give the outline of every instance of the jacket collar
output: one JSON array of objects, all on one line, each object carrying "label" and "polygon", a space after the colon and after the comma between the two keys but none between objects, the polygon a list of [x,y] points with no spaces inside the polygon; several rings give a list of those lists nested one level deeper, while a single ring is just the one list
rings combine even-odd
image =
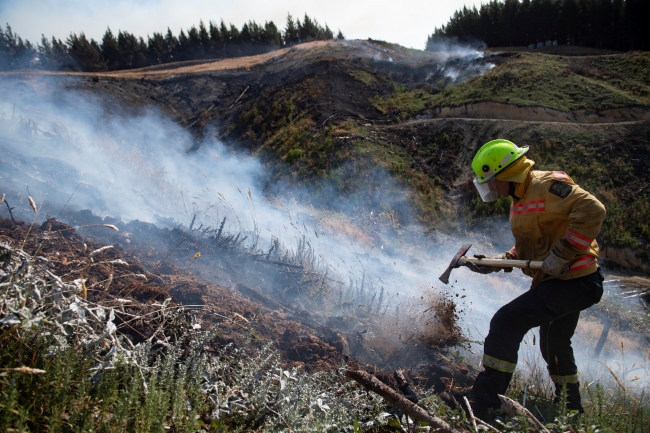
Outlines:
[{"label": "jacket collar", "polygon": [[514,201],[522,199],[525,195],[528,188],[532,180],[532,170],[527,173],[526,180],[522,183],[520,183],[516,184]]}]

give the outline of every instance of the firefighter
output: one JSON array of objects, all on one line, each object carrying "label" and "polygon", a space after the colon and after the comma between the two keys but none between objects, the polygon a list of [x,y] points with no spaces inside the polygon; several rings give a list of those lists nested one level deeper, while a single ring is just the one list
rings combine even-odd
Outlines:
[{"label": "firefighter", "polygon": [[[500,139],[487,142],[479,149],[471,164],[476,176],[474,183],[484,202],[496,201],[499,197],[511,197],[510,222],[516,245],[501,258],[537,261],[544,261],[541,269],[522,269],[523,273],[532,278],[531,289],[499,309],[491,319],[489,332],[485,340],[483,362],[484,370],[478,375],[468,396],[472,407],[478,417],[485,416],[489,408],[499,408],[501,404],[497,394],[505,394],[516,367],[520,343],[530,328],[539,327],[540,348],[551,378],[555,385],[556,403],[562,389],[566,385],[568,409],[582,411],[578,373],[571,342],[581,311],[599,302],[603,293],[603,276],[597,264],[599,249],[596,240],[606,215],[604,206],[592,195],[578,186],[567,174],[561,171],[533,171],[534,162],[525,156],[529,147],[519,147],[507,140]],[[479,273],[499,272],[502,268],[468,265],[470,269]]]}]

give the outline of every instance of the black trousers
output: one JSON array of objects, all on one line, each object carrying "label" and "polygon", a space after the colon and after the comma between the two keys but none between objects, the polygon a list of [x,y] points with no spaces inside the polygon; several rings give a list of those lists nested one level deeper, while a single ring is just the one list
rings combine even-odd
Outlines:
[{"label": "black trousers", "polygon": [[550,280],[539,284],[501,308],[496,312],[490,323],[490,330],[485,340],[483,364],[485,369],[477,376],[471,392],[472,404],[480,412],[492,407],[497,408],[501,406],[498,394],[505,394],[517,362],[519,346],[526,333],[534,327],[540,326],[540,349],[547,364],[549,373],[556,386],[556,395],[558,395],[563,385],[567,386],[569,409],[582,410],[576,367],[571,341],[578,322],[580,312],[600,301],[603,293],[603,277],[600,269],[590,275],[570,280]]}]

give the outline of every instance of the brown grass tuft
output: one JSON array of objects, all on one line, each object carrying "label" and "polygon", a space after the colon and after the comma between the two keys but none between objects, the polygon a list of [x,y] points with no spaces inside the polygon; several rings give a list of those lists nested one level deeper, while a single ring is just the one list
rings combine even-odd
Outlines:
[{"label": "brown grass tuft", "polygon": [[30,205],[33,210],[34,213],[37,213],[37,208],[35,203],[31,196],[28,196],[28,200]]}]

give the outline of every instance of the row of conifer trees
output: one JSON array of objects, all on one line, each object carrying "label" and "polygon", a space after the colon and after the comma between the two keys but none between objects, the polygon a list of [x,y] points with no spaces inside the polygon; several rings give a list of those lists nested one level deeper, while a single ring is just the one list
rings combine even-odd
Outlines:
[{"label": "row of conifer trees", "polygon": [[[211,20],[207,26],[201,21],[198,27],[193,26],[186,31],[182,30],[176,35],[168,28],[166,33],[154,33],[146,39],[121,30],[115,35],[108,27],[100,42],[86,37],[84,33],[70,35],[65,41],[53,37],[49,39],[43,35],[39,44],[33,44],[19,37],[7,23],[5,30],[0,29],[0,70],[35,68],[51,70],[102,71],[136,68],[178,61],[233,57],[258,54],[303,42],[334,39],[334,35],[326,23],[324,27],[306,14],[302,20],[293,18],[289,13],[284,30],[280,30],[271,20],[262,25],[250,20],[239,29],[231,24],[227,26],[222,20],[219,25]],[[336,38],[341,39],[345,38],[339,29]]]},{"label": "row of conifer trees", "polygon": [[441,37],[453,37],[463,41],[480,40],[492,47],[523,46],[549,41],[558,41],[559,45],[576,45],[586,47],[624,51],[650,49],[650,33],[647,22],[650,17],[650,0],[490,0],[481,4],[480,8],[466,6],[456,11],[446,25],[436,29],[427,42],[427,49],[434,49]]}]

